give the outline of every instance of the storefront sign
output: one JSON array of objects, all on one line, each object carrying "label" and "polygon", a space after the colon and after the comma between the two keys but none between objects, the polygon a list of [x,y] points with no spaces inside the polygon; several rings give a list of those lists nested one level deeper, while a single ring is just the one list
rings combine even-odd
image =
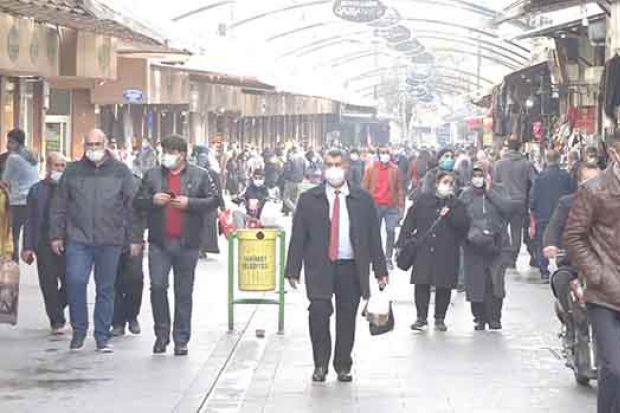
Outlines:
[{"label": "storefront sign", "polygon": [[374,32],[375,36],[384,38],[388,43],[398,43],[402,42],[411,38],[411,30],[405,26],[401,25],[397,25],[392,27],[382,28],[377,28]]},{"label": "storefront sign", "polygon": [[354,22],[371,22],[382,18],[385,14],[387,9],[380,0],[335,0],[333,7],[333,11],[336,16],[342,19]]},{"label": "storefront sign", "polygon": [[138,89],[128,89],[123,92],[123,97],[126,103],[143,103],[144,101],[144,92]]}]

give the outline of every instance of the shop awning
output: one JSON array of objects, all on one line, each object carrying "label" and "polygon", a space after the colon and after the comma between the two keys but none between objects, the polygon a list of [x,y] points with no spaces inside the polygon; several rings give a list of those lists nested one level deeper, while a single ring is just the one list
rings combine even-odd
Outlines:
[{"label": "shop awning", "polygon": [[148,26],[129,17],[111,8],[101,0],[2,0],[0,4],[0,11],[12,15],[20,17],[31,18],[39,22],[57,25],[84,31],[93,32],[123,39],[131,40],[146,44],[161,45],[166,45],[167,40],[164,36]]},{"label": "shop awning", "polygon": [[540,63],[534,64],[519,70],[511,73],[505,77],[505,80],[509,82],[514,81],[520,78],[524,80],[537,78],[538,77],[549,73],[549,66],[547,62],[542,62]]},{"label": "shop awning", "polygon": [[607,0],[594,1],[590,0],[562,0],[518,0],[505,8],[502,12],[500,17],[496,19],[496,23],[500,23],[511,20],[518,19],[530,14],[539,13],[548,13],[576,6],[580,6],[585,3],[598,4],[602,12],[609,13],[609,1]]},{"label": "shop awning", "polygon": [[[558,37],[564,34],[574,33],[576,34],[583,29],[583,19],[579,19],[563,23],[544,27],[544,28],[534,30],[526,32],[514,38],[520,40],[542,37]],[[588,16],[588,20],[589,24],[593,24],[602,21],[606,20],[606,13],[599,13],[594,15]]]}]

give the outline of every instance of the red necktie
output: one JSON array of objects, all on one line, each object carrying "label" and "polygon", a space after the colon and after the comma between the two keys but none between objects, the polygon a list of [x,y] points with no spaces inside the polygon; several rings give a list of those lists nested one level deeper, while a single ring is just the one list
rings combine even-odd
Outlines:
[{"label": "red necktie", "polygon": [[334,262],[338,259],[339,239],[340,198],[339,200],[340,191],[335,191],[335,196],[332,214],[330,233],[329,255],[329,259]]}]

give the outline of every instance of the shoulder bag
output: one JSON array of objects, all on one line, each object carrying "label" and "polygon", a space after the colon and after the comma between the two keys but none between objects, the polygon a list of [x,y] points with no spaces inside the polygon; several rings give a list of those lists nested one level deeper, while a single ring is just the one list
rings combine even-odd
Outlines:
[{"label": "shoulder bag", "polygon": [[396,263],[398,268],[404,271],[408,271],[413,265],[415,261],[418,249],[422,243],[433,231],[437,226],[443,217],[440,214],[428,230],[420,237],[417,236],[417,230],[416,230],[406,238],[405,242],[396,258]]},{"label": "shoulder bag", "polygon": [[493,256],[499,254],[501,247],[499,238],[500,234],[490,225],[486,212],[486,195],[483,195],[483,219],[473,221],[467,235],[467,243],[474,249],[481,254],[487,256]]}]

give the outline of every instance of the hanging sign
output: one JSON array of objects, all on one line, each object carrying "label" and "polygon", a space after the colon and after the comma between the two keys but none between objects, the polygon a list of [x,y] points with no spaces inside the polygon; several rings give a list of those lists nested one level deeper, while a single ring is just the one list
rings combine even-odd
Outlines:
[{"label": "hanging sign", "polygon": [[403,42],[398,43],[393,46],[394,50],[401,52],[418,52],[422,51],[424,47],[421,44],[418,40],[414,38]]},{"label": "hanging sign", "polygon": [[402,42],[411,38],[411,30],[403,25],[398,25],[385,28],[377,28],[374,32],[375,36],[384,38],[388,43],[398,43]]},{"label": "hanging sign", "polygon": [[144,101],[144,92],[138,89],[128,89],[123,92],[123,97],[126,103],[143,103]]},{"label": "hanging sign", "polygon": [[385,14],[387,9],[381,0],[335,0],[333,7],[333,11],[336,16],[342,19],[354,22],[366,23],[381,19]]},{"label": "hanging sign", "polygon": [[394,26],[398,24],[401,20],[400,14],[397,9],[393,8],[387,8],[384,14],[380,19],[370,22],[369,25],[373,27],[382,28]]}]

